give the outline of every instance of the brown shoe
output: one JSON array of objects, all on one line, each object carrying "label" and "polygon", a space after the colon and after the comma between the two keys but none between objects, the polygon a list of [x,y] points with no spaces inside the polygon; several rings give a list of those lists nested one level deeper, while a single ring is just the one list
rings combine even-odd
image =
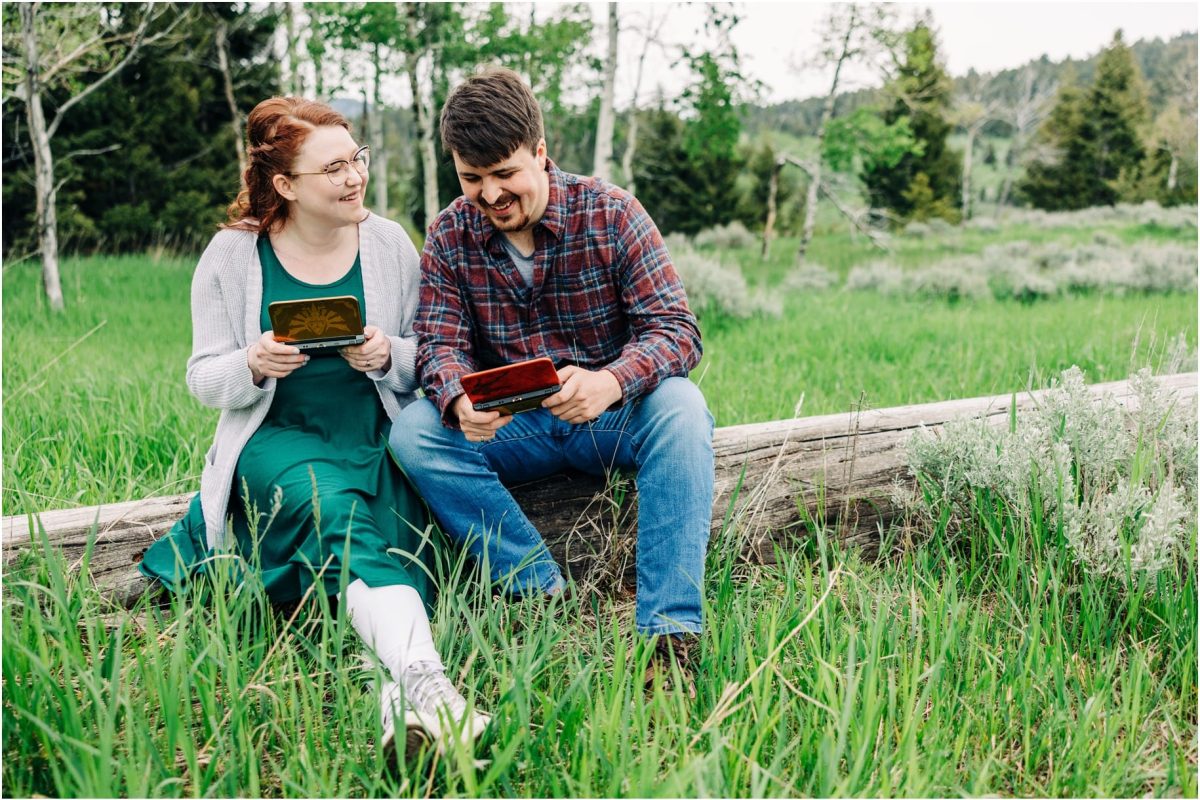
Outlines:
[{"label": "brown shoe", "polygon": [[692,662],[692,654],[698,643],[698,637],[694,634],[672,634],[656,636],[654,643],[654,649],[643,677],[644,688],[648,693],[652,689],[655,676],[660,674],[663,690],[670,692],[682,689],[690,700],[696,698],[696,690]]}]

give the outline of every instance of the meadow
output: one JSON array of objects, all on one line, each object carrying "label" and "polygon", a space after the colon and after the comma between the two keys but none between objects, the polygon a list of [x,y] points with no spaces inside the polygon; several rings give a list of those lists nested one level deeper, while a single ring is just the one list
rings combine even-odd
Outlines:
[{"label": "meadow", "polygon": [[[444,554],[435,635],[450,671],[497,719],[478,754],[486,764],[422,752],[391,768],[375,752],[379,710],[367,685],[379,672],[360,652],[344,616],[316,597],[289,615],[271,610],[253,580],[235,589],[222,575],[183,598],[116,609],[50,551],[33,553],[5,574],[3,642],[3,778],[5,795],[601,796],[1100,795],[1195,796],[1197,789],[1197,600],[1194,517],[1170,563],[1152,574],[1098,575],[1084,568],[1052,523],[982,491],[959,511],[964,517],[902,548],[885,546],[879,561],[838,545],[838,531],[815,526],[771,567],[737,560],[738,530],[724,530],[710,550],[697,700],[639,689],[648,649],[632,635],[632,601],[610,587],[552,602],[498,603],[468,564]],[[702,314],[706,357],[694,374],[721,426],[793,416],[826,413],[1039,388],[1075,364],[1093,381],[1120,380],[1139,367],[1175,368],[1197,342],[1196,292],[1077,293],[1033,300],[943,299],[830,289],[788,289],[795,241],[784,237],[763,263],[754,244],[721,250],[753,289],[774,299],[779,314]],[[54,318],[41,303],[34,263],[9,264],[4,271],[4,514],[192,491],[216,418],[184,389],[191,258],[148,256],[71,258],[63,267],[68,313]],[[1196,230],[1095,215],[1058,224],[1037,220],[894,237],[891,258],[905,268],[1018,240],[1074,247],[1106,236],[1115,248],[1196,243]],[[863,240],[822,229],[809,255],[840,278],[879,255]]]}]

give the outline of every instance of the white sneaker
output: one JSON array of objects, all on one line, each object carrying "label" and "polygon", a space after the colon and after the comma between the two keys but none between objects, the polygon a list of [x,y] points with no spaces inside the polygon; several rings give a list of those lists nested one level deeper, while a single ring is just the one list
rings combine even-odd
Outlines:
[{"label": "white sneaker", "polygon": [[411,673],[412,678],[407,698],[412,714],[416,717],[430,739],[435,743],[439,753],[444,755],[450,746],[472,747],[481,736],[491,720],[490,715],[471,708],[466,700],[452,684],[441,669]]},{"label": "white sneaker", "polygon": [[386,763],[390,764],[395,760],[397,720],[402,721],[405,728],[405,753],[412,753],[429,742],[429,738],[420,718],[404,699],[402,689],[398,683],[389,680],[382,684],[380,695],[381,725],[383,732],[379,746]]}]

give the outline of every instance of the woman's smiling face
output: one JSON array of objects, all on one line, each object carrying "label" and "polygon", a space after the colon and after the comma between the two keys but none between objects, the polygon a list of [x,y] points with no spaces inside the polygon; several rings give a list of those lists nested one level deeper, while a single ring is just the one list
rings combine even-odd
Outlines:
[{"label": "woman's smiling face", "polygon": [[[316,127],[306,138],[300,150],[288,181],[293,196],[287,198],[296,212],[303,216],[327,220],[334,225],[355,224],[361,222],[365,212],[364,204],[368,175],[352,162],[361,147],[344,127],[337,126]],[[334,176],[319,174],[340,166],[340,170]],[[341,178],[341,185],[333,185]]]}]

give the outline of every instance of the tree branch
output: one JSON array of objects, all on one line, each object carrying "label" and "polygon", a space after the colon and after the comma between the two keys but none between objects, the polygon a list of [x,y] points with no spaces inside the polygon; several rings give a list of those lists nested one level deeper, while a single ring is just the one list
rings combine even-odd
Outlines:
[{"label": "tree branch", "polygon": [[156,9],[142,18],[137,29],[129,38],[129,48],[124,57],[104,75],[65,102],[58,108],[53,121],[47,127],[47,138],[52,138],[61,123],[65,112],[102,86],[122,71],[133,59],[143,46],[154,43],[170,34],[187,14],[178,14],[164,30],[144,39],[145,33],[151,23],[163,17],[165,13],[161,7],[151,7]]},{"label": "tree branch", "polygon": [[122,40],[126,36],[107,36],[103,34],[98,34],[83,42],[72,52],[63,56],[53,65],[46,70],[42,75],[43,82],[48,82],[60,72],[97,47],[105,47]]},{"label": "tree branch", "polygon": [[64,163],[73,158],[81,156],[87,156],[103,154],[109,152],[120,149],[122,146],[119,142],[102,148],[86,149],[75,150],[66,154],[58,159],[59,164]]},{"label": "tree branch", "polygon": [[[834,195],[825,182],[818,179],[818,186],[821,192],[854,227],[866,236],[873,246],[887,253],[888,249],[880,239],[879,232],[862,223],[861,214],[856,213],[844,206],[838,198]],[[790,155],[784,154],[779,157],[778,161],[792,164],[803,170],[811,180],[815,178],[816,174],[815,168],[808,163]]]}]

